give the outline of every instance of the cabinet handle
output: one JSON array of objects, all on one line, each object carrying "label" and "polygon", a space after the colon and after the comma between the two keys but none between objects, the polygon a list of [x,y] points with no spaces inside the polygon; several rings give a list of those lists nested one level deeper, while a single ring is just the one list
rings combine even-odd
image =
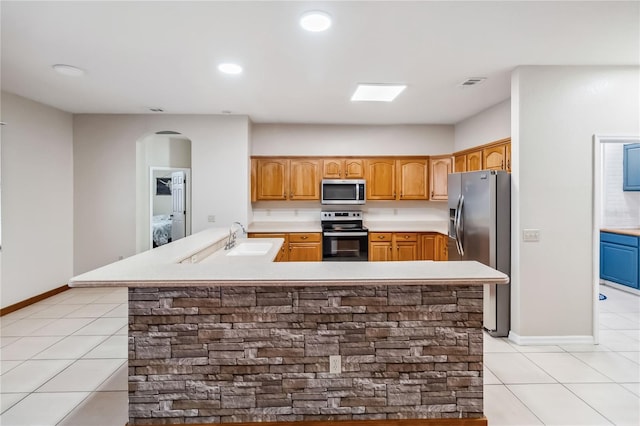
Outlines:
[{"label": "cabinet handle", "polygon": [[501,160],[501,169],[504,169],[504,160]]},{"label": "cabinet handle", "polygon": [[404,238],[407,239],[410,237],[407,235],[405,235]]},{"label": "cabinet handle", "polygon": [[507,163],[507,168],[510,169],[510,159]]},{"label": "cabinet handle", "polygon": [[379,239],[383,239],[385,237],[383,235],[379,235],[378,237]]},{"label": "cabinet handle", "polygon": [[435,197],[434,196],[434,191],[431,191],[431,198]]},{"label": "cabinet handle", "polygon": [[303,240],[308,238],[308,236],[301,236],[301,240],[302,238]]}]

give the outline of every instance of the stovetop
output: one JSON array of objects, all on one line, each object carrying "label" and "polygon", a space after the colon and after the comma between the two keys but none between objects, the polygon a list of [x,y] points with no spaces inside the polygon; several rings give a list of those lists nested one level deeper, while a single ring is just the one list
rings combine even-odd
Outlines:
[{"label": "stovetop", "polygon": [[323,231],[367,231],[367,228],[363,226],[362,213],[361,211],[321,211],[321,222]]}]

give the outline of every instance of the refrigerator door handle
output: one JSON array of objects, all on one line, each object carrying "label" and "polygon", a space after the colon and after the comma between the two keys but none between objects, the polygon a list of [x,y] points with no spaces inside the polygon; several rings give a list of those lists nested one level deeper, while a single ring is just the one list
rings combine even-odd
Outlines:
[{"label": "refrigerator door handle", "polygon": [[463,236],[461,232],[461,227],[463,210],[464,202],[464,197],[462,194],[459,199],[458,206],[456,213],[455,228],[456,238],[456,242],[459,254],[464,257],[464,249],[462,240]]}]

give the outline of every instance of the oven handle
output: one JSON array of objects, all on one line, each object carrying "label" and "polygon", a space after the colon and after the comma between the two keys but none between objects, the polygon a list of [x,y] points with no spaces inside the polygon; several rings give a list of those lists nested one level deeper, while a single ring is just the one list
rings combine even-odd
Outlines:
[{"label": "oven handle", "polygon": [[366,232],[324,232],[323,235],[331,237],[336,236],[366,236],[369,234]]}]

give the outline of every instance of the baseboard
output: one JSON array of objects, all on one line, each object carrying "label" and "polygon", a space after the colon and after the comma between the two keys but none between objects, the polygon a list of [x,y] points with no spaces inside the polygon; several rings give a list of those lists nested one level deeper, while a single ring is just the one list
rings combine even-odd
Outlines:
[{"label": "baseboard", "polygon": [[[232,423],[224,423],[229,426],[487,426],[488,422],[486,417],[478,418],[462,418],[450,419],[446,418],[436,419],[405,419],[393,420],[389,419],[385,420],[351,420],[329,421],[303,421],[281,422],[266,422]],[[189,426],[216,426],[220,424],[208,423],[201,424],[189,424]],[[147,424],[150,426],[159,426],[162,424],[158,423],[156,424]],[[128,423],[124,426],[134,426]]]},{"label": "baseboard", "polygon": [[601,280],[600,284],[601,286],[600,290],[602,291],[603,290],[602,286],[609,287],[622,291],[639,296],[640,296],[640,290],[627,286],[619,284],[609,281],[605,280]]},{"label": "baseboard", "polygon": [[33,304],[70,289],[69,285],[65,285],[60,287],[56,288],[14,304],[0,309],[0,316],[3,316]]},{"label": "baseboard", "polygon": [[585,344],[590,345],[595,344],[594,336],[521,336],[510,330],[508,337],[509,340],[521,346],[538,346],[561,345],[578,345]]}]

